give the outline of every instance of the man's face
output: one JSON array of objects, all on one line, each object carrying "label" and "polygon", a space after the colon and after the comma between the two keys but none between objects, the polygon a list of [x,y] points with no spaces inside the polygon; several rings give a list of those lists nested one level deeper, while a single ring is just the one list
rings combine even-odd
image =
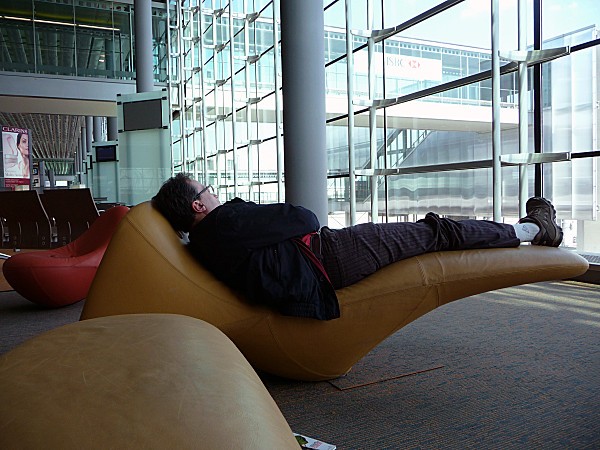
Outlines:
[{"label": "man's face", "polygon": [[206,207],[206,215],[213,210],[221,204],[216,194],[212,193],[212,189],[209,188],[205,190],[206,186],[195,180],[192,180],[190,183],[195,189],[197,193],[199,193],[204,190],[200,196],[195,200],[198,201]]}]

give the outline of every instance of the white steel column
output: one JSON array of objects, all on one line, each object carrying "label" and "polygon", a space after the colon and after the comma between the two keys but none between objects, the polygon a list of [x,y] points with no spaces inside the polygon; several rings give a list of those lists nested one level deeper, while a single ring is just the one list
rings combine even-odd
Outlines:
[{"label": "white steel column", "polygon": [[[369,118],[370,168],[373,170],[377,169],[377,120],[376,122],[377,110],[373,103],[369,108]],[[368,71],[369,93],[369,99],[372,103],[375,99],[376,83],[374,55],[374,37],[368,38]],[[371,204],[371,221],[377,224],[379,215],[378,206],[378,196],[377,175],[373,174],[370,178]],[[374,30],[373,0],[367,0],[367,22],[368,30]]]},{"label": "white steel column", "polygon": [[236,90],[235,85],[234,45],[233,8],[231,0],[228,5],[229,16],[228,19],[229,41],[229,51],[230,81],[231,88],[230,92],[231,116],[232,149],[233,169],[233,193],[234,197],[238,197],[238,154],[238,146],[236,130],[237,123],[235,97]]},{"label": "white steel column", "polygon": [[354,132],[354,75],[353,52],[353,35],[351,34],[352,16],[352,0],[346,0],[345,4],[346,24],[346,42],[347,64],[347,94],[348,116],[348,147],[349,169],[349,174],[348,178],[349,188],[350,224],[353,225],[356,223],[356,186],[355,163]]},{"label": "white steel column", "polygon": [[279,77],[281,73],[280,47],[279,44],[279,15],[277,6],[274,2],[273,7],[273,31],[274,53],[274,64],[275,72],[274,76],[275,102],[275,116],[276,138],[277,164],[277,182],[278,188],[277,190],[278,202],[284,201],[284,186],[283,182],[284,166],[284,156],[282,138],[281,132],[282,130],[280,88],[280,84]]},{"label": "white steel column", "polygon": [[501,174],[501,164],[500,160],[501,150],[500,106],[500,72],[498,48],[499,40],[499,0],[492,0],[491,5],[491,23],[492,83],[492,150],[493,166],[492,170],[493,186],[493,220],[497,222],[501,222],[501,189],[502,185]]},{"label": "white steel column", "polygon": [[[519,63],[519,147],[520,153],[524,154],[528,153],[528,111],[529,107],[528,100],[528,75],[527,61],[523,61]],[[527,0],[518,0],[518,47],[519,51],[527,51]],[[527,214],[525,206],[528,196],[528,172],[526,163],[519,166],[519,217],[523,217]]]}]

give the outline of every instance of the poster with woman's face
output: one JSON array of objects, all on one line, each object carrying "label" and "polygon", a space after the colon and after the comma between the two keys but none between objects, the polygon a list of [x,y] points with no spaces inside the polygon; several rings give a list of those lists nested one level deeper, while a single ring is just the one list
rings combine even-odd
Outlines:
[{"label": "poster with woman's face", "polygon": [[2,145],[5,183],[6,186],[22,184],[29,184],[31,167],[30,140],[29,130],[4,126],[2,129]]}]

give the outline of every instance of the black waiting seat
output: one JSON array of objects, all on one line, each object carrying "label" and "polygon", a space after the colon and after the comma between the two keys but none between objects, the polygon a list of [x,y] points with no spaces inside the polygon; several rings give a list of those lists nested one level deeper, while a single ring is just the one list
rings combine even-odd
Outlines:
[{"label": "black waiting seat", "polygon": [[41,197],[42,203],[49,217],[54,220],[57,228],[58,240],[59,245],[65,245],[74,240],[86,231],[90,226],[98,217],[99,213],[89,188],[83,188],[81,189],[59,189],[45,190]]},{"label": "black waiting seat", "polygon": [[0,224],[1,236],[2,236],[1,240],[0,247],[4,248],[8,248],[9,246],[10,238],[8,226],[7,222],[5,218],[0,216]]},{"label": "black waiting seat", "polygon": [[50,248],[56,245],[56,236],[54,228],[41,202],[38,192],[34,190],[26,191],[0,191],[0,215],[4,220],[3,225],[4,231],[3,248]]}]

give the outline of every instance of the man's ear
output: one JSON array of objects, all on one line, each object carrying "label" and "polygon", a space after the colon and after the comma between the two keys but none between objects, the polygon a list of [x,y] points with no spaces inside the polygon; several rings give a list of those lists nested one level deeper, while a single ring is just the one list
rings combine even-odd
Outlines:
[{"label": "man's ear", "polygon": [[206,211],[206,206],[199,201],[198,200],[194,200],[192,203],[192,208],[195,213],[205,213]]}]

